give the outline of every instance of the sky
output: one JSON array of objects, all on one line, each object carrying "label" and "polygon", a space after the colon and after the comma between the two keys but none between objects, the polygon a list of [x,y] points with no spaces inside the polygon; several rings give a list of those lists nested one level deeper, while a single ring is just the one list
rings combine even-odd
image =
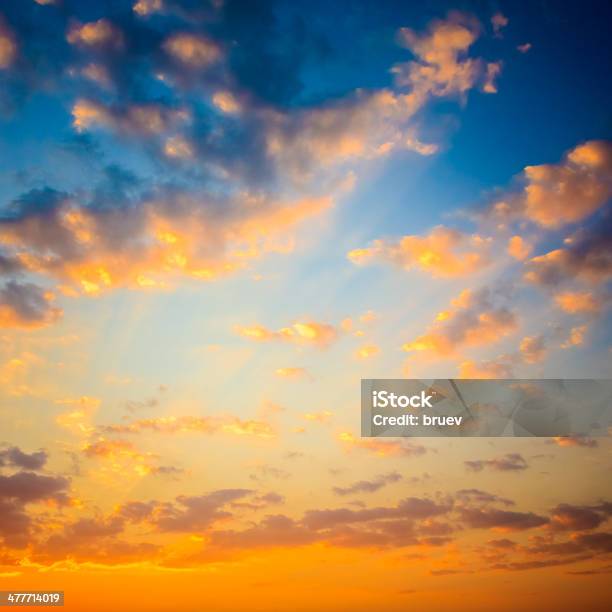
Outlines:
[{"label": "sky", "polygon": [[361,378],[605,378],[611,376],[612,162],[611,6],[606,1],[309,2],[202,0],[4,0],[0,5],[0,590],[64,590],[67,610],[406,610],[605,610],[612,594],[612,444],[608,438],[375,439],[359,437]]}]

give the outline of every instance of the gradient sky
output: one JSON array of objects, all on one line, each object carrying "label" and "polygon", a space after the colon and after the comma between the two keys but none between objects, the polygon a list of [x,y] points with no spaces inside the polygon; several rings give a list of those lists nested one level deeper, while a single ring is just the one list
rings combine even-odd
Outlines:
[{"label": "gradient sky", "polygon": [[406,610],[539,610],[608,609],[612,566],[610,438],[412,440],[359,438],[360,378],[595,378],[611,376],[612,161],[611,9],[608,2],[232,2],[228,0],[6,0],[0,4],[0,589],[63,589],[68,610]]}]

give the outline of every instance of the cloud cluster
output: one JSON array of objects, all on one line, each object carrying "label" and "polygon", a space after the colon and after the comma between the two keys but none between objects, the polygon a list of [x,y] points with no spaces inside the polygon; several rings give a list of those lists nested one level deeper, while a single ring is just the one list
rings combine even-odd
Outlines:
[{"label": "cloud cluster", "polygon": [[477,234],[467,235],[453,229],[438,225],[426,236],[413,235],[405,236],[397,241],[375,240],[371,246],[350,251],[347,256],[353,263],[360,264],[376,261],[389,262],[407,270],[417,269],[430,274],[435,277],[452,277],[469,275],[489,265],[491,261],[489,254],[492,240],[484,238]]},{"label": "cloud cluster", "polygon": [[438,313],[435,322],[428,332],[403,345],[403,350],[410,352],[424,352],[442,356],[451,356],[463,347],[485,346],[496,342],[502,337],[516,330],[518,323],[516,315],[506,306],[497,304],[498,299],[495,294],[486,288],[479,291],[464,290],[451,304],[451,309]]}]

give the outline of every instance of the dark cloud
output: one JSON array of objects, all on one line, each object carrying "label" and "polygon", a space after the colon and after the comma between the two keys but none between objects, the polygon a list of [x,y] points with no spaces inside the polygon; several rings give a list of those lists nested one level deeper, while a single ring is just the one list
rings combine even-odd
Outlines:
[{"label": "dark cloud", "polygon": [[530,512],[519,512],[509,511],[492,508],[460,508],[459,513],[460,517],[467,527],[478,529],[498,529],[510,531],[521,531],[543,526],[549,523],[549,519],[543,516]]},{"label": "dark cloud", "polygon": [[5,466],[21,468],[28,470],[39,470],[43,468],[48,458],[47,451],[41,450],[29,454],[22,451],[19,447],[14,446],[4,450],[0,450],[0,468]]},{"label": "dark cloud", "polygon": [[333,491],[337,494],[342,496],[351,495],[358,493],[372,493],[377,491],[386,485],[392,483],[397,482],[402,479],[401,473],[393,472],[381,475],[371,480],[364,480],[358,481],[346,487],[334,487]]},{"label": "dark cloud", "polygon": [[522,471],[528,468],[528,465],[525,459],[518,453],[509,453],[502,457],[486,460],[469,460],[464,462],[467,468],[472,471],[479,472],[486,468],[498,471],[508,471],[513,472],[518,471]]},{"label": "dark cloud", "polygon": [[580,280],[594,284],[598,284],[609,280],[612,275],[612,215],[608,214],[604,219],[589,227],[583,229],[565,241],[567,246],[533,258],[526,263],[525,279],[536,284],[554,288],[573,279]]},{"label": "dark cloud", "polygon": [[604,502],[600,504],[589,506],[580,506],[568,504],[560,504],[551,510],[551,529],[558,531],[575,531],[588,530],[597,528],[612,516],[612,503]]}]

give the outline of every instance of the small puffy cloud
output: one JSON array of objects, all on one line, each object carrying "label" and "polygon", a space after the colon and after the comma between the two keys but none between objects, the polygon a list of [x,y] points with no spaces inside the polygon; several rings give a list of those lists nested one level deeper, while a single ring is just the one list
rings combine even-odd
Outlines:
[{"label": "small puffy cloud", "polygon": [[297,321],[289,327],[282,328],[276,331],[272,330],[260,325],[248,326],[236,326],[235,331],[241,336],[250,340],[263,342],[276,341],[282,341],[299,344],[310,344],[322,347],[327,346],[335,340],[337,336],[337,331],[335,327],[329,324],[311,321]]},{"label": "small puffy cloud", "polygon": [[562,349],[566,349],[582,345],[584,341],[586,333],[588,329],[588,325],[579,325],[571,328],[565,341],[560,345]]},{"label": "small puffy cloud", "polygon": [[67,33],[67,41],[71,44],[87,47],[110,48],[117,48],[123,46],[123,36],[120,30],[111,22],[107,19],[103,18],[96,21],[82,24],[76,22],[72,24]]},{"label": "small puffy cloud", "polygon": [[436,277],[452,277],[469,275],[487,266],[491,261],[488,255],[491,241],[476,234],[466,235],[457,230],[438,225],[426,236],[411,235],[405,236],[397,241],[376,240],[370,247],[352,250],[348,253],[348,257],[353,263],[360,264],[376,261],[390,262],[407,270],[416,269],[429,273]]},{"label": "small puffy cloud", "polygon": [[524,363],[533,364],[541,362],[544,358],[546,354],[546,342],[544,336],[540,335],[535,336],[528,336],[523,338],[520,343],[519,349],[522,360]]},{"label": "small puffy cloud", "polygon": [[488,468],[496,471],[509,472],[513,472],[526,470],[529,466],[523,456],[518,453],[510,453],[500,457],[488,460],[470,460],[464,462],[468,470],[479,472],[486,468]]},{"label": "small puffy cloud", "polygon": [[397,35],[400,43],[411,50],[416,57],[415,61],[394,66],[397,83],[402,86],[410,86],[412,90],[411,95],[415,102],[430,95],[439,96],[464,93],[475,85],[482,75],[483,65],[481,60],[465,57],[468,50],[479,36],[479,24],[473,17],[456,12],[450,14],[446,20],[436,20],[430,24],[428,32],[419,34],[409,28],[402,28]]},{"label": "small puffy cloud", "polygon": [[340,432],[338,439],[348,451],[355,448],[367,451],[382,457],[391,456],[403,456],[410,457],[417,456],[427,453],[426,448],[420,445],[414,444],[405,440],[386,440],[374,438],[357,438],[349,432]]},{"label": "small puffy cloud", "polygon": [[494,94],[498,92],[496,80],[501,73],[502,67],[502,63],[498,61],[499,62],[493,62],[487,63],[485,75],[484,80],[482,87],[483,92],[490,94]]},{"label": "small puffy cloud", "polygon": [[571,314],[595,314],[599,312],[602,306],[601,302],[593,292],[587,291],[569,291],[556,294],[554,298],[558,307],[565,312]]},{"label": "small puffy cloud", "polygon": [[459,363],[459,378],[468,379],[497,379],[512,378],[513,374],[512,368],[510,364],[500,361],[485,361],[478,363],[471,360],[467,360]]},{"label": "small puffy cloud", "polygon": [[518,324],[516,315],[506,307],[497,305],[494,297],[487,289],[476,292],[469,290],[464,290],[459,297],[452,301],[450,309],[438,313],[436,320],[428,332],[403,345],[402,349],[408,352],[428,352],[441,356],[451,356],[459,349],[464,347],[481,346],[495,343],[504,336],[516,330]]},{"label": "small puffy cloud", "polygon": [[524,54],[528,52],[532,47],[532,43],[525,43],[517,46],[517,49],[520,53]]},{"label": "small puffy cloud", "polygon": [[132,8],[134,12],[143,17],[161,11],[163,7],[163,3],[162,0],[137,0],[134,4]]},{"label": "small puffy cloud", "polygon": [[213,94],[212,101],[215,107],[216,107],[224,113],[229,114],[235,114],[241,111],[241,107],[239,102],[231,92],[227,91],[220,91]]},{"label": "small puffy cloud", "polygon": [[54,295],[31,283],[22,283],[15,281],[9,281],[0,290],[0,328],[16,327],[21,328],[35,328],[47,326],[58,320],[63,314],[60,308],[53,306]]},{"label": "small puffy cloud", "polygon": [[509,19],[501,13],[497,11],[491,18],[491,22],[493,29],[495,35],[500,35],[501,30],[508,25]]},{"label": "small puffy cloud", "polygon": [[275,375],[282,378],[297,379],[302,379],[307,377],[308,375],[307,371],[303,368],[299,367],[286,367],[282,368],[275,369]]},{"label": "small puffy cloud", "polygon": [[329,411],[323,410],[325,411],[313,412],[304,414],[303,418],[308,421],[322,423],[327,423],[333,417],[333,413]]},{"label": "small puffy cloud", "polygon": [[594,448],[598,447],[598,442],[593,438],[587,436],[575,435],[576,436],[556,437],[552,438],[551,443],[552,443],[560,447],[573,447]]},{"label": "small puffy cloud", "polygon": [[369,345],[364,345],[358,348],[355,352],[356,359],[365,360],[372,358],[376,356],[380,353],[380,349],[377,345],[367,344]]},{"label": "small puffy cloud", "polygon": [[344,496],[362,493],[372,493],[379,490],[388,484],[394,483],[400,481],[403,477],[397,472],[391,472],[386,474],[382,474],[371,480],[360,480],[346,487],[334,487],[333,490],[337,495]]},{"label": "small puffy cloud", "polygon": [[4,70],[10,68],[17,56],[17,44],[14,35],[5,22],[1,14],[0,17],[0,70]]},{"label": "small puffy cloud", "polygon": [[202,68],[207,67],[219,61],[222,55],[221,50],[217,43],[209,39],[199,35],[187,33],[178,33],[169,37],[164,43],[164,48],[167,53],[177,60],[184,64],[193,68]]},{"label": "small puffy cloud", "polygon": [[531,245],[529,245],[520,235],[515,235],[510,238],[508,242],[507,252],[514,258],[520,261],[525,260],[529,255],[532,249]]},{"label": "small puffy cloud", "polygon": [[164,146],[164,152],[169,158],[190,159],[194,156],[194,149],[190,142],[181,136],[172,136],[165,141]]}]

